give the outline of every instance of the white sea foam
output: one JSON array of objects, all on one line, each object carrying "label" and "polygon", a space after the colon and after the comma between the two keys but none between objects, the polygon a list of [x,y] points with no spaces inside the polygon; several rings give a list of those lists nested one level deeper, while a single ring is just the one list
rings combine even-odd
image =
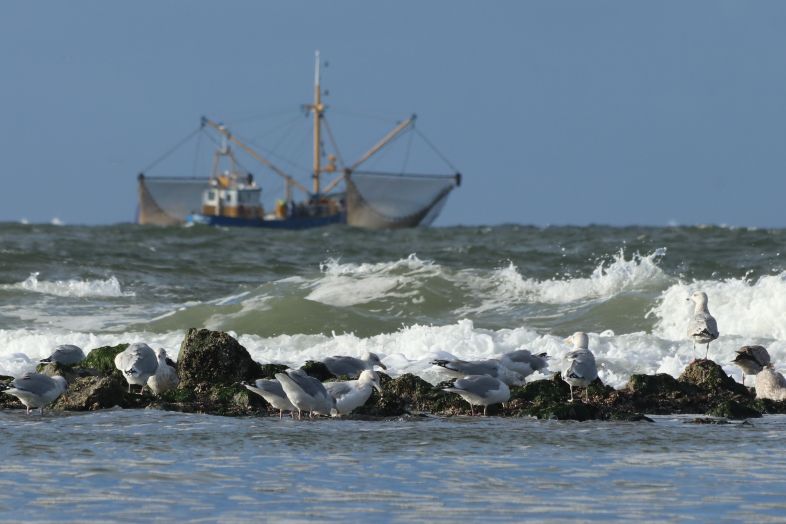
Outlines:
[{"label": "white sea foam", "polygon": [[313,289],[305,299],[333,306],[342,307],[368,303],[381,298],[400,298],[417,300],[422,279],[439,275],[442,271],[441,267],[433,262],[420,260],[414,253],[408,257],[394,262],[353,264],[351,263],[343,264],[336,260],[329,260],[321,265],[323,277],[313,284]]},{"label": "white sea foam", "polygon": [[494,271],[490,277],[477,275],[469,279],[470,286],[480,293],[489,297],[482,306],[472,309],[472,313],[508,307],[512,304],[522,303],[565,304],[587,300],[606,299],[627,291],[639,289],[650,289],[664,284],[669,278],[657,265],[658,259],[666,254],[666,248],[661,248],[646,256],[635,254],[627,261],[622,250],[614,256],[610,263],[602,262],[595,268],[589,277],[541,280],[526,278],[512,262],[506,267]]},{"label": "white sea foam", "polygon": [[145,342],[157,348],[164,347],[170,355],[177,355],[179,348],[184,336],[184,332],[175,332],[163,334],[155,334],[139,332],[135,332],[112,334],[95,334],[87,332],[77,332],[58,329],[38,329],[34,330],[20,329],[13,330],[0,330],[0,374],[5,375],[18,376],[27,371],[33,370],[40,359],[48,357],[56,346],[63,344],[73,344],[83,348],[86,352],[97,347],[122,343]]},{"label": "white sea foam", "polygon": [[[550,357],[550,371],[559,371],[565,363],[564,358],[572,348],[561,337],[541,334],[526,327],[511,329],[489,330],[476,327],[471,320],[464,319],[452,324],[442,326],[410,325],[395,332],[360,338],[354,334],[310,335],[301,334],[264,337],[232,333],[257,361],[264,363],[275,362],[297,367],[309,360],[321,360],[330,355],[362,356],[367,350],[379,354],[392,376],[413,372],[432,384],[447,379],[438,368],[429,363],[436,358],[482,359],[495,357],[505,352],[525,348],[536,353],[546,352]],[[687,340],[669,340],[643,332],[620,335],[605,332],[601,334],[590,333],[590,348],[596,356],[600,377],[605,383],[617,388],[622,387],[633,373],[668,373],[677,377],[695,357],[691,342]],[[0,374],[15,375],[33,369],[39,359],[49,355],[52,349],[59,344],[75,344],[87,350],[104,345],[113,345],[126,342],[146,342],[155,347],[164,347],[171,356],[177,356],[185,331],[176,331],[160,334],[137,332],[98,334],[51,329],[47,330],[0,330]],[[726,336],[713,343],[709,356],[724,367],[728,374],[740,379],[740,370],[731,363],[735,350],[745,343],[764,344],[775,362],[786,362],[786,342],[761,338],[751,339],[735,336]],[[535,374],[529,380],[542,379],[550,375]]]},{"label": "white sea foam", "polygon": [[700,290],[707,293],[709,310],[717,320],[721,340],[728,336],[737,336],[745,338],[756,338],[786,340],[786,271],[777,275],[765,275],[754,281],[747,278],[703,281],[688,283],[681,282],[671,286],[663,292],[657,304],[650,312],[658,319],[653,333],[659,337],[671,340],[681,340],[686,338],[687,324],[693,309],[693,303],[686,300],[693,291]]},{"label": "white sea foam", "polygon": [[2,286],[3,289],[15,289],[63,297],[121,297],[135,296],[135,292],[123,291],[119,281],[114,275],[106,279],[80,280],[79,279],[51,281],[39,280],[39,272],[34,272],[23,282]]}]

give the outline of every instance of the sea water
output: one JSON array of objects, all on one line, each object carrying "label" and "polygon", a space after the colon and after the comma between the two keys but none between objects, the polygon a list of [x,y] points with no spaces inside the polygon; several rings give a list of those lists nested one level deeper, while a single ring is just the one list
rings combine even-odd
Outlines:
[{"label": "sea water", "polygon": [[[143,341],[176,355],[186,329],[201,327],[232,332],[257,361],[295,365],[334,354],[379,353],[391,374],[414,373],[435,384],[444,378],[429,362],[435,358],[488,358],[520,347],[551,355],[550,368],[558,371],[569,348],[563,338],[577,330],[588,331],[602,381],[622,388],[630,374],[664,372],[677,376],[702,350],[685,337],[692,290],[705,290],[722,336],[710,346],[710,356],[739,381],[741,372],[730,363],[735,349],[746,344],[765,344],[778,368],[786,359],[786,268],[782,255],[786,231],[709,227],[631,228],[583,227],[458,227],[375,232],[336,227],[300,232],[200,228],[119,226],[89,227],[0,224],[0,374],[16,375],[31,369],[58,344],[71,343],[89,349],[108,344]],[[146,411],[114,411],[80,414],[54,414],[40,419],[12,411],[0,412],[0,516],[6,521],[22,510],[37,520],[132,520],[159,518],[246,520],[264,515],[295,520],[360,518],[452,520],[462,518],[563,520],[775,519],[784,517],[784,418],[767,417],[742,425],[696,425],[690,417],[654,417],[654,423],[575,423],[524,419],[412,418],[380,422],[322,420],[302,423],[271,418],[227,418]]]}]

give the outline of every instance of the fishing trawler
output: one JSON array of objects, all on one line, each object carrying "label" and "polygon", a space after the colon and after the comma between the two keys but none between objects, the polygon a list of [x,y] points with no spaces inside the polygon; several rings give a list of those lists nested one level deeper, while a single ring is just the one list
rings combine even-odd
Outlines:
[{"label": "fishing trawler", "polygon": [[[187,140],[198,132],[212,131],[221,138],[214,152],[212,170],[208,178],[148,176],[144,171],[138,175],[139,202],[137,222],[141,224],[172,225],[185,223],[221,226],[238,226],[292,229],[302,229],[337,224],[376,229],[411,227],[431,224],[446,203],[448,194],[461,183],[461,174],[451,166],[453,174],[416,175],[401,172],[363,171],[364,164],[403,134],[415,130],[415,114],[399,123],[354,163],[343,166],[339,155],[326,153],[323,141],[323,128],[326,124],[326,107],[322,101],[320,57],[317,51],[316,58],[313,103],[303,106],[313,120],[313,158],[310,188],[274,163],[266,156],[231,132],[226,125],[202,116],[199,128]],[[270,209],[265,209],[262,200],[262,189],[252,174],[243,169],[235,154],[235,147],[284,181],[284,193]],[[304,194],[299,201],[294,197],[295,190]],[[328,127],[329,137],[332,143],[333,137]]]}]

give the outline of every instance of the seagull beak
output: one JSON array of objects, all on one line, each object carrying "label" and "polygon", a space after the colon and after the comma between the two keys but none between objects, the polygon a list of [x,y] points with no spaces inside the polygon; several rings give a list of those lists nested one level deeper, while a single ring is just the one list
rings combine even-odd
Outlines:
[{"label": "seagull beak", "polygon": [[382,369],[387,370],[387,367],[383,364],[381,362],[378,364]]},{"label": "seagull beak", "polygon": [[375,389],[382,395],[383,391],[379,383],[375,382],[372,383],[372,384]]}]

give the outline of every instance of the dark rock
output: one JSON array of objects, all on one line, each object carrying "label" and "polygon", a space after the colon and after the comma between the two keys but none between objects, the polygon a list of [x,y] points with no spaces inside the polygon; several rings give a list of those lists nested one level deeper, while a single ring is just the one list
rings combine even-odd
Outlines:
[{"label": "dark rock", "polygon": [[767,414],[786,414],[786,401],[777,401],[769,399],[755,399],[752,405],[753,408],[762,413]]},{"label": "dark rock", "polygon": [[727,392],[740,395],[749,396],[750,392],[746,387],[729,377],[718,364],[710,360],[702,359],[690,363],[679,377],[680,382],[694,386],[699,390],[705,393],[717,394]]},{"label": "dark rock", "polygon": [[177,364],[177,373],[180,379],[179,389],[195,388],[201,385],[228,385],[245,381],[252,381],[262,376],[262,370],[260,365],[252,359],[246,349],[233,338],[226,333],[192,328],[187,333],[181,345],[179,357]]},{"label": "dark rock", "polygon": [[636,395],[643,396],[656,395],[660,396],[665,395],[672,395],[680,393],[684,393],[692,389],[689,384],[680,382],[669,374],[663,373],[653,375],[637,374],[631,375],[628,382],[625,387],[626,390]]},{"label": "dark rock", "polygon": [[310,360],[305,362],[303,366],[300,369],[310,376],[313,377],[322,382],[335,378],[333,374],[328,369],[324,363]]},{"label": "dark rock", "polygon": [[116,355],[125,350],[129,344],[121,344],[114,346],[105,346],[93,349],[89,352],[86,358],[78,366],[84,369],[90,369],[95,370],[96,374],[103,376],[108,376],[112,375],[124,380],[122,373],[115,367],[114,362]]},{"label": "dark rock", "polygon": [[261,375],[255,378],[273,379],[275,378],[275,374],[285,372],[288,366],[281,364],[276,364],[270,363],[268,364],[261,365]]},{"label": "dark rock", "polygon": [[399,416],[412,412],[426,412],[434,414],[449,415],[464,413],[470,413],[469,404],[457,395],[442,391],[441,387],[448,387],[450,383],[441,384],[435,387],[421,378],[411,374],[405,374],[393,380],[384,373],[378,372],[383,391],[382,395],[375,391],[365,405],[355,410],[353,414],[364,416],[386,417]]},{"label": "dark rock", "polygon": [[735,420],[761,417],[762,413],[753,408],[734,400],[724,400],[707,411],[707,415]]},{"label": "dark rock", "polygon": [[94,376],[76,378],[69,386],[68,390],[53,405],[53,409],[71,411],[91,411],[111,408],[117,406],[125,408],[138,408],[147,406],[152,398],[127,392],[127,381],[114,375],[100,377]]},{"label": "dark rock", "polygon": [[702,417],[700,418],[695,418],[684,422],[686,423],[693,424],[707,424],[722,425],[729,424],[728,420],[721,418],[722,419],[712,418],[706,418]]},{"label": "dark rock", "polygon": [[58,375],[64,377],[69,384],[73,383],[80,374],[78,370],[73,366],[65,366],[56,362],[51,362],[49,363],[39,363],[36,367],[36,372],[49,376],[54,376]]}]

